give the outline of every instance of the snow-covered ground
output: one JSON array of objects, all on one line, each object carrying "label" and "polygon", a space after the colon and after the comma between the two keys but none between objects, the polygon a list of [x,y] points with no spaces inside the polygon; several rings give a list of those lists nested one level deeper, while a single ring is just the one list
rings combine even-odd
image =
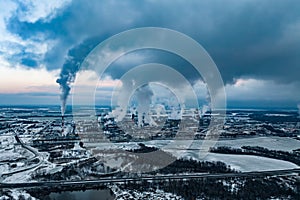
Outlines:
[{"label": "snow-covered ground", "polygon": [[34,170],[30,170],[26,171],[13,174],[9,176],[3,180],[2,181],[2,182],[7,183],[20,183],[31,182],[35,182],[32,179],[31,175],[30,175],[33,171]]},{"label": "snow-covered ground", "polygon": [[11,135],[0,135],[0,149],[6,150],[8,149],[12,149],[14,145],[15,141],[14,137]]},{"label": "snow-covered ground", "polygon": [[109,187],[114,194],[115,195],[115,199],[122,200],[132,199],[141,200],[145,199],[152,200],[183,200],[183,198],[174,194],[168,193],[162,190],[157,189],[157,190],[150,191],[146,191],[140,192],[136,190],[133,190],[121,189],[116,185],[110,185]]},{"label": "snow-covered ground", "polygon": [[18,159],[26,159],[26,157],[22,155],[21,155],[17,152],[13,152],[13,150],[10,150],[6,151],[0,151],[0,162],[14,161]]},{"label": "snow-covered ground", "polygon": [[0,199],[1,200],[17,200],[21,199],[28,200],[35,200],[37,199],[33,197],[25,191],[21,190],[13,189],[11,190],[6,192],[6,194],[1,196]]}]

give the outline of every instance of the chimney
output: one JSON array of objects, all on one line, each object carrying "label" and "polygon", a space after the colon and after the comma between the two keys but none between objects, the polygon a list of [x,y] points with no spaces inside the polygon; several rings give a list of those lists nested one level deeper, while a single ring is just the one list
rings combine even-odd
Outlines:
[{"label": "chimney", "polygon": [[62,115],[62,125],[61,123],[62,129],[62,134],[64,131],[64,115]]}]

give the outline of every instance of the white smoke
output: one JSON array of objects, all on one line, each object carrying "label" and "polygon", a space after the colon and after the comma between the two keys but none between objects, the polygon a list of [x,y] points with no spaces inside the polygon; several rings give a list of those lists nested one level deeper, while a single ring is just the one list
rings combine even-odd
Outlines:
[{"label": "white smoke", "polygon": [[167,101],[167,105],[171,108],[170,113],[168,117],[170,119],[177,120],[182,119],[182,111],[184,108],[184,102],[178,102],[181,101],[177,98],[170,96],[168,100]]},{"label": "white smoke", "polygon": [[202,107],[199,111],[199,117],[202,118],[205,114],[207,112],[211,109],[211,102],[209,90],[208,89],[206,84],[206,95],[205,100],[206,98],[207,105],[203,105]]},{"label": "white smoke", "polygon": [[175,109],[177,108],[172,108],[172,110],[169,116],[169,119],[176,120],[180,120],[182,118],[182,114],[181,110]]},{"label": "white smoke", "polygon": [[[112,112],[112,114],[116,120],[117,122],[123,120],[127,113],[127,110],[129,109],[130,113],[133,114],[137,114],[138,116],[138,126],[143,126],[146,122],[147,124],[155,126],[156,124],[152,118],[150,114],[150,109],[152,102],[153,93],[152,90],[149,85],[145,85],[135,90],[134,94],[130,94],[130,91],[134,91],[135,85],[136,84],[134,80],[130,80],[130,81],[126,79],[126,80],[122,82],[122,87],[113,95],[112,100],[113,104],[116,104],[117,106]],[[129,105],[131,100],[127,97],[131,95],[133,95],[135,101],[134,105]],[[128,104],[130,107],[128,108]]]},{"label": "white smoke", "polygon": [[209,106],[205,105],[203,105],[199,112],[199,117],[202,118],[205,114],[208,110],[209,112]]},{"label": "white smoke", "polygon": [[135,84],[133,81],[123,81],[118,90],[117,89],[115,93],[113,93],[112,100],[112,105],[116,105],[117,106],[113,111],[112,109],[112,114],[117,122],[122,121],[125,116],[126,116],[127,108],[127,104],[129,103],[127,100],[128,94],[129,96],[128,91],[131,91]]},{"label": "white smoke", "polygon": [[138,125],[143,127],[144,123],[149,123],[150,125],[154,122],[150,115],[149,114],[150,108],[152,101],[153,93],[149,85],[146,85],[141,87],[136,90],[136,95],[138,103],[137,109],[138,115]]},{"label": "white smoke", "polygon": [[298,116],[300,119],[300,103],[297,105],[298,109]]},{"label": "white smoke", "polygon": [[155,106],[155,111],[158,119],[159,118],[160,118],[161,115],[166,113],[165,107],[161,104],[159,104]]}]

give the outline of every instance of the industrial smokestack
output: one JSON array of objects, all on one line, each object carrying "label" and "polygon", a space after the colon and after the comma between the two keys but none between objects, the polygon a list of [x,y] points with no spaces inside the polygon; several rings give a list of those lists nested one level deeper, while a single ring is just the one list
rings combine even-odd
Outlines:
[{"label": "industrial smokestack", "polygon": [[298,119],[296,124],[295,129],[298,130],[298,134],[300,134],[300,102],[297,106],[298,110]]},{"label": "industrial smokestack", "polygon": [[61,128],[63,134],[64,130],[64,115],[62,115],[62,125],[61,123],[62,129]]},{"label": "industrial smokestack", "polygon": [[64,125],[64,115],[62,115],[62,128]]}]

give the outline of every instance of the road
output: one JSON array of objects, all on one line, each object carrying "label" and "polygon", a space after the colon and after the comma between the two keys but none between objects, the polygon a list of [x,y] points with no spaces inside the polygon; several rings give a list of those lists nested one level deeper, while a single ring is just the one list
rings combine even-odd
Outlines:
[{"label": "road", "polygon": [[18,183],[0,183],[0,189],[7,188],[32,188],[51,187],[55,186],[56,187],[63,187],[63,186],[67,187],[84,185],[88,186],[108,183],[122,183],[132,181],[143,181],[141,180],[149,181],[153,181],[179,180],[201,179],[204,178],[213,178],[218,179],[218,178],[241,177],[255,177],[281,175],[289,175],[295,173],[300,173],[300,168],[294,168],[296,169],[282,170],[267,171],[253,172],[233,173],[211,174],[199,174],[177,175],[170,175],[150,176],[131,178],[103,178],[96,180],[74,181],[54,181],[40,182]]},{"label": "road", "polygon": [[38,158],[39,160],[39,162],[37,164],[24,168],[1,174],[1,177],[6,177],[11,175],[14,174],[30,170],[35,168],[41,165],[43,162],[41,158],[41,156],[36,150],[31,147],[24,144],[22,140],[21,141],[17,134],[15,134],[15,139],[17,142],[18,143],[24,148],[31,152],[35,155],[34,158],[30,159],[31,160]]},{"label": "road", "polygon": [[37,151],[31,147],[24,144],[22,140],[19,138],[17,134],[15,134],[15,138],[17,142],[18,143],[24,148],[31,152],[36,156],[34,157],[38,157],[41,155],[37,152],[39,151]]}]

